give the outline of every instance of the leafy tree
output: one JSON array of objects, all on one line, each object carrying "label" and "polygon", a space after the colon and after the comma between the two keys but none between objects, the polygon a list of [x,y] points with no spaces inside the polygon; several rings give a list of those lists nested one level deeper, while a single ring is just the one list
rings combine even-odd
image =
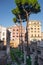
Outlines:
[{"label": "leafy tree", "polygon": [[40,3],[39,5],[38,0],[15,0],[15,2],[18,7],[20,11],[24,12],[25,16],[24,16],[27,22],[26,28],[27,38],[27,51],[28,49],[27,53],[28,53],[29,49],[28,51],[29,38],[28,31],[28,26],[29,18],[30,14],[35,14],[33,13],[38,14],[36,13],[40,12]]},{"label": "leafy tree", "polygon": [[[15,16],[13,19],[14,23],[17,23],[17,21],[20,25],[19,30],[21,30],[21,31],[18,32],[20,32],[19,37],[19,42],[22,48],[20,49],[23,50],[22,43],[23,45],[22,41],[23,41],[22,37],[22,23],[24,19],[24,18],[21,11],[20,11],[18,7],[16,7],[16,8],[12,10],[12,12]],[[22,19],[23,19],[23,20],[22,21]]]}]

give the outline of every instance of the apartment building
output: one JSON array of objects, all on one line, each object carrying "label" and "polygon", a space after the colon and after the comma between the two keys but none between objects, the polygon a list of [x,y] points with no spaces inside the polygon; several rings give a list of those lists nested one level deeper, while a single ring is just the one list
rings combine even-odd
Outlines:
[{"label": "apartment building", "polygon": [[43,65],[43,42],[42,40],[39,44],[38,49],[38,61],[39,65]]},{"label": "apartment building", "polygon": [[37,40],[41,41],[41,25],[40,21],[34,20],[30,20],[28,24],[28,34],[29,38],[28,36],[30,42],[31,41],[36,40],[39,41]]},{"label": "apartment building", "polygon": [[43,32],[41,32],[41,38],[43,41]]},{"label": "apartment building", "polygon": [[[5,46],[8,42],[7,40],[8,40],[10,36],[9,36],[8,32],[9,32],[5,27],[1,26],[0,27],[0,41],[1,39],[4,43]],[[10,40],[9,39],[9,41],[10,41]]]},{"label": "apartment building", "polygon": [[6,47],[4,45],[4,41],[1,41],[0,39],[0,65],[6,65],[7,62],[6,61],[7,58],[6,53]]},{"label": "apartment building", "polygon": [[36,64],[41,65],[43,65],[43,41],[38,42],[40,41],[36,42],[31,42],[30,49],[31,55],[30,53],[32,65],[36,65],[34,64],[38,65]]},{"label": "apartment building", "polygon": [[[14,26],[8,27],[8,29],[10,32],[10,46],[13,47],[18,47],[20,41],[21,33],[21,26],[16,25]],[[22,38],[23,42],[25,38],[25,30],[23,26],[22,28]]]}]

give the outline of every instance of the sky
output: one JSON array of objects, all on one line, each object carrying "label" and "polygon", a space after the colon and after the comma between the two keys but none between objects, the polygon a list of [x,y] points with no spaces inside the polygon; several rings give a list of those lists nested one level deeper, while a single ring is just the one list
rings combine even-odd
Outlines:
[{"label": "sky", "polygon": [[[11,11],[11,10],[15,8],[16,6],[14,2],[14,0],[0,0],[0,25],[1,25],[5,27],[13,26],[14,25],[13,20],[12,20],[14,16]],[[29,19],[32,20],[37,20],[41,22],[42,30],[43,32],[43,0],[38,0],[38,1],[40,4],[41,8],[41,12],[37,14],[34,14],[30,15]],[[26,24],[27,23],[23,23],[24,27]]]}]

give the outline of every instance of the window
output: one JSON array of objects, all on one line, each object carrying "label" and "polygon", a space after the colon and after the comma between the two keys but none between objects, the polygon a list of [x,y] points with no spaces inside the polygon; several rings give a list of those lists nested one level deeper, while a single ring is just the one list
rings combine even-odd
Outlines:
[{"label": "window", "polygon": [[41,54],[41,51],[39,50],[36,51],[38,52],[36,53]]},{"label": "window", "polygon": [[3,37],[5,35],[4,31],[3,33]]},{"label": "window", "polygon": [[38,27],[39,27],[39,26],[38,25]]},{"label": "window", "polygon": [[33,34],[30,36],[33,37]]},{"label": "window", "polygon": [[20,37],[23,37],[23,35],[20,35]]},{"label": "window", "polygon": [[32,30],[34,29],[32,28],[31,28]]},{"label": "window", "polygon": [[14,42],[14,39],[13,40]]},{"label": "window", "polygon": [[38,38],[40,36],[38,33]]},{"label": "window", "polygon": [[34,32],[36,32],[35,30]]},{"label": "window", "polygon": [[35,52],[34,48],[33,47],[32,52]]},{"label": "window", "polygon": [[18,32],[18,29],[17,30]]},{"label": "window", "polygon": [[15,29],[12,30],[15,31]]},{"label": "window", "polygon": [[31,32],[33,32],[32,30]]},{"label": "window", "polygon": [[35,36],[36,38],[36,33]]},{"label": "window", "polygon": [[36,23],[39,24],[39,22]]},{"label": "window", "polygon": [[36,24],[36,22],[33,23]]},{"label": "window", "polygon": [[36,27],[35,25],[34,27]]},{"label": "window", "polygon": [[17,35],[16,37],[18,37]]},{"label": "window", "polygon": [[38,29],[39,31],[39,28]]},{"label": "window", "polygon": [[18,34],[17,32],[16,34]]},{"label": "window", "polygon": [[37,29],[35,28],[34,28],[35,30]]},{"label": "window", "polygon": [[1,31],[0,34],[1,36]]},{"label": "window", "polygon": [[13,37],[15,37],[14,35]]},{"label": "window", "polygon": [[43,42],[43,39],[41,39],[42,40]]},{"label": "window", "polygon": [[5,39],[6,38],[3,38],[3,42]]}]

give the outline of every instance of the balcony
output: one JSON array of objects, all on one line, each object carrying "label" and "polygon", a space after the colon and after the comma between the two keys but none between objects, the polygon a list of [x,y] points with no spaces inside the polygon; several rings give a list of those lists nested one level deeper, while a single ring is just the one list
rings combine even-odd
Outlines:
[{"label": "balcony", "polygon": [[39,54],[41,55],[38,55],[38,59],[39,57],[42,61],[43,59],[43,55]]}]

